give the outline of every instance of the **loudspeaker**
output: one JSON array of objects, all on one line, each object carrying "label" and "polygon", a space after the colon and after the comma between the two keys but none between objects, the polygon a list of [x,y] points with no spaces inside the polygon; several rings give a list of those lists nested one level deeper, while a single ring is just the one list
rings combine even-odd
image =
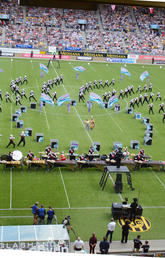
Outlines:
[{"label": "loudspeaker", "polygon": [[128,114],[132,114],[133,112],[132,108],[129,108],[126,110]]},{"label": "loudspeaker", "polygon": [[39,142],[43,142],[44,138],[44,135],[41,133],[36,133],[36,141]]},{"label": "loudspeaker", "polygon": [[19,118],[18,114],[13,114],[12,117],[12,121],[17,121]]},{"label": "loudspeaker", "polygon": [[121,219],[120,218],[122,214],[122,205],[119,203],[112,203],[112,209],[111,207],[112,216],[115,220],[117,219]]},{"label": "loudspeaker", "polygon": [[21,114],[21,110],[15,110],[15,114],[17,114],[20,118]]},{"label": "loudspeaker", "polygon": [[18,120],[17,123],[16,127],[19,128],[23,128],[23,120]]},{"label": "loudspeaker", "polygon": [[74,150],[78,150],[79,146],[79,142],[75,141],[71,141],[70,144],[70,148],[74,148]]},{"label": "loudspeaker", "polygon": [[122,148],[122,143],[120,142],[114,142],[113,145],[114,150],[117,150],[118,148]]},{"label": "loudspeaker", "polygon": [[121,192],[123,188],[122,179],[122,173],[121,175],[120,173],[116,175],[115,189],[116,193],[121,193]]},{"label": "loudspeaker", "polygon": [[92,142],[94,143],[92,145],[95,151],[100,151],[100,143],[96,142]]},{"label": "loudspeaker", "polygon": [[36,103],[30,103],[30,108],[32,109],[36,109]]},{"label": "loudspeaker", "polygon": [[51,139],[50,143],[51,147],[52,148],[53,148],[57,149],[58,147],[58,140],[56,139]]},{"label": "loudspeaker", "polygon": [[132,149],[139,149],[139,141],[133,140],[132,139],[130,146]]},{"label": "loudspeaker", "polygon": [[71,100],[71,106],[76,106],[76,100]]},{"label": "loudspeaker", "polygon": [[134,114],[134,118],[137,119],[141,119],[141,113],[137,112]]},{"label": "loudspeaker", "polygon": [[147,117],[143,117],[143,122],[144,124],[148,124],[150,120],[151,119]]},{"label": "loudspeaker", "polygon": [[145,133],[145,137],[151,137],[152,139],[153,135],[153,132],[151,131],[146,130]]},{"label": "loudspeaker", "polygon": [[26,107],[25,106],[21,106],[21,112],[24,113],[26,112]]},{"label": "loudspeaker", "polygon": [[150,137],[144,137],[144,144],[147,145],[152,145],[152,138]]},{"label": "loudspeaker", "polygon": [[145,129],[149,131],[153,131],[153,125],[151,124],[146,124],[146,128]]},{"label": "loudspeaker", "polygon": [[26,128],[25,131],[25,135],[28,136],[32,136],[32,128]]}]

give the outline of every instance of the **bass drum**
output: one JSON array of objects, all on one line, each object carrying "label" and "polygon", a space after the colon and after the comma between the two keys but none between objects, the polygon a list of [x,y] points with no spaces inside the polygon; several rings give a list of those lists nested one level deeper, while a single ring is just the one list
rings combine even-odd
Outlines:
[{"label": "bass drum", "polygon": [[23,157],[23,155],[21,151],[17,150],[16,150],[14,151],[13,152],[12,159],[15,161],[20,161]]},{"label": "bass drum", "polygon": [[10,161],[10,159],[11,159],[9,155],[5,154],[3,154],[0,158],[2,160],[6,161]]}]

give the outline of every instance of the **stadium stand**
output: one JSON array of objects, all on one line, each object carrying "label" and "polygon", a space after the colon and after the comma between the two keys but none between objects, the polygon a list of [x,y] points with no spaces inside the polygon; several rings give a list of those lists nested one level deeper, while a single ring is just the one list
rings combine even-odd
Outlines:
[{"label": "stadium stand", "polygon": [[113,53],[126,53],[139,54],[162,55],[164,54],[165,46],[164,34],[165,28],[165,9],[154,8],[152,15],[150,12],[149,8],[142,8],[140,7],[134,8],[126,6],[116,6],[113,10],[111,5],[100,5],[97,11],[74,10],[50,8],[45,8],[23,7],[18,5],[16,0],[7,0],[0,3],[1,10],[1,14],[6,14],[10,16],[10,18],[6,20],[1,20],[0,27],[0,46],[4,47],[16,47],[16,45],[31,45],[33,49],[39,49],[47,51],[48,46],[55,46],[63,50],[70,48],[88,51],[97,51]]}]

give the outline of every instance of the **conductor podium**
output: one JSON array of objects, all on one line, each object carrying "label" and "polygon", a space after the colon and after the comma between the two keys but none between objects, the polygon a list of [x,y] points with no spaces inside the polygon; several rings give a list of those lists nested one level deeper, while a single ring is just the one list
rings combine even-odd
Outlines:
[{"label": "conductor podium", "polygon": [[[112,203],[112,207],[111,209],[112,213],[112,217],[115,219],[119,219],[122,218],[127,219],[125,218],[130,218],[131,214],[131,209],[130,204],[126,204],[126,205],[118,203]],[[141,217],[143,212],[142,206],[139,205],[137,208],[136,215],[137,217]]]},{"label": "conductor podium", "polygon": [[116,181],[115,186],[115,191],[119,193],[121,193],[122,189],[122,173],[125,173],[127,177],[127,182],[130,187],[131,190],[135,190],[134,189],[132,185],[132,181],[130,172],[128,168],[129,167],[124,166],[120,166],[118,169],[116,166],[106,166],[104,169],[104,171],[100,180],[99,184],[103,191],[104,189],[104,188],[108,179],[108,177],[109,177],[111,173],[117,173]]}]

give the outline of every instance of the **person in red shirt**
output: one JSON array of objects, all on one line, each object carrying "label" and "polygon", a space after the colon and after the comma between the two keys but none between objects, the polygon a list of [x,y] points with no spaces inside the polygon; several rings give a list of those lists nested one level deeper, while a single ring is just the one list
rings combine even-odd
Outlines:
[{"label": "person in red shirt", "polygon": [[95,248],[97,243],[97,239],[95,233],[92,233],[92,235],[89,240],[90,254],[92,253],[93,255],[95,252]]}]

